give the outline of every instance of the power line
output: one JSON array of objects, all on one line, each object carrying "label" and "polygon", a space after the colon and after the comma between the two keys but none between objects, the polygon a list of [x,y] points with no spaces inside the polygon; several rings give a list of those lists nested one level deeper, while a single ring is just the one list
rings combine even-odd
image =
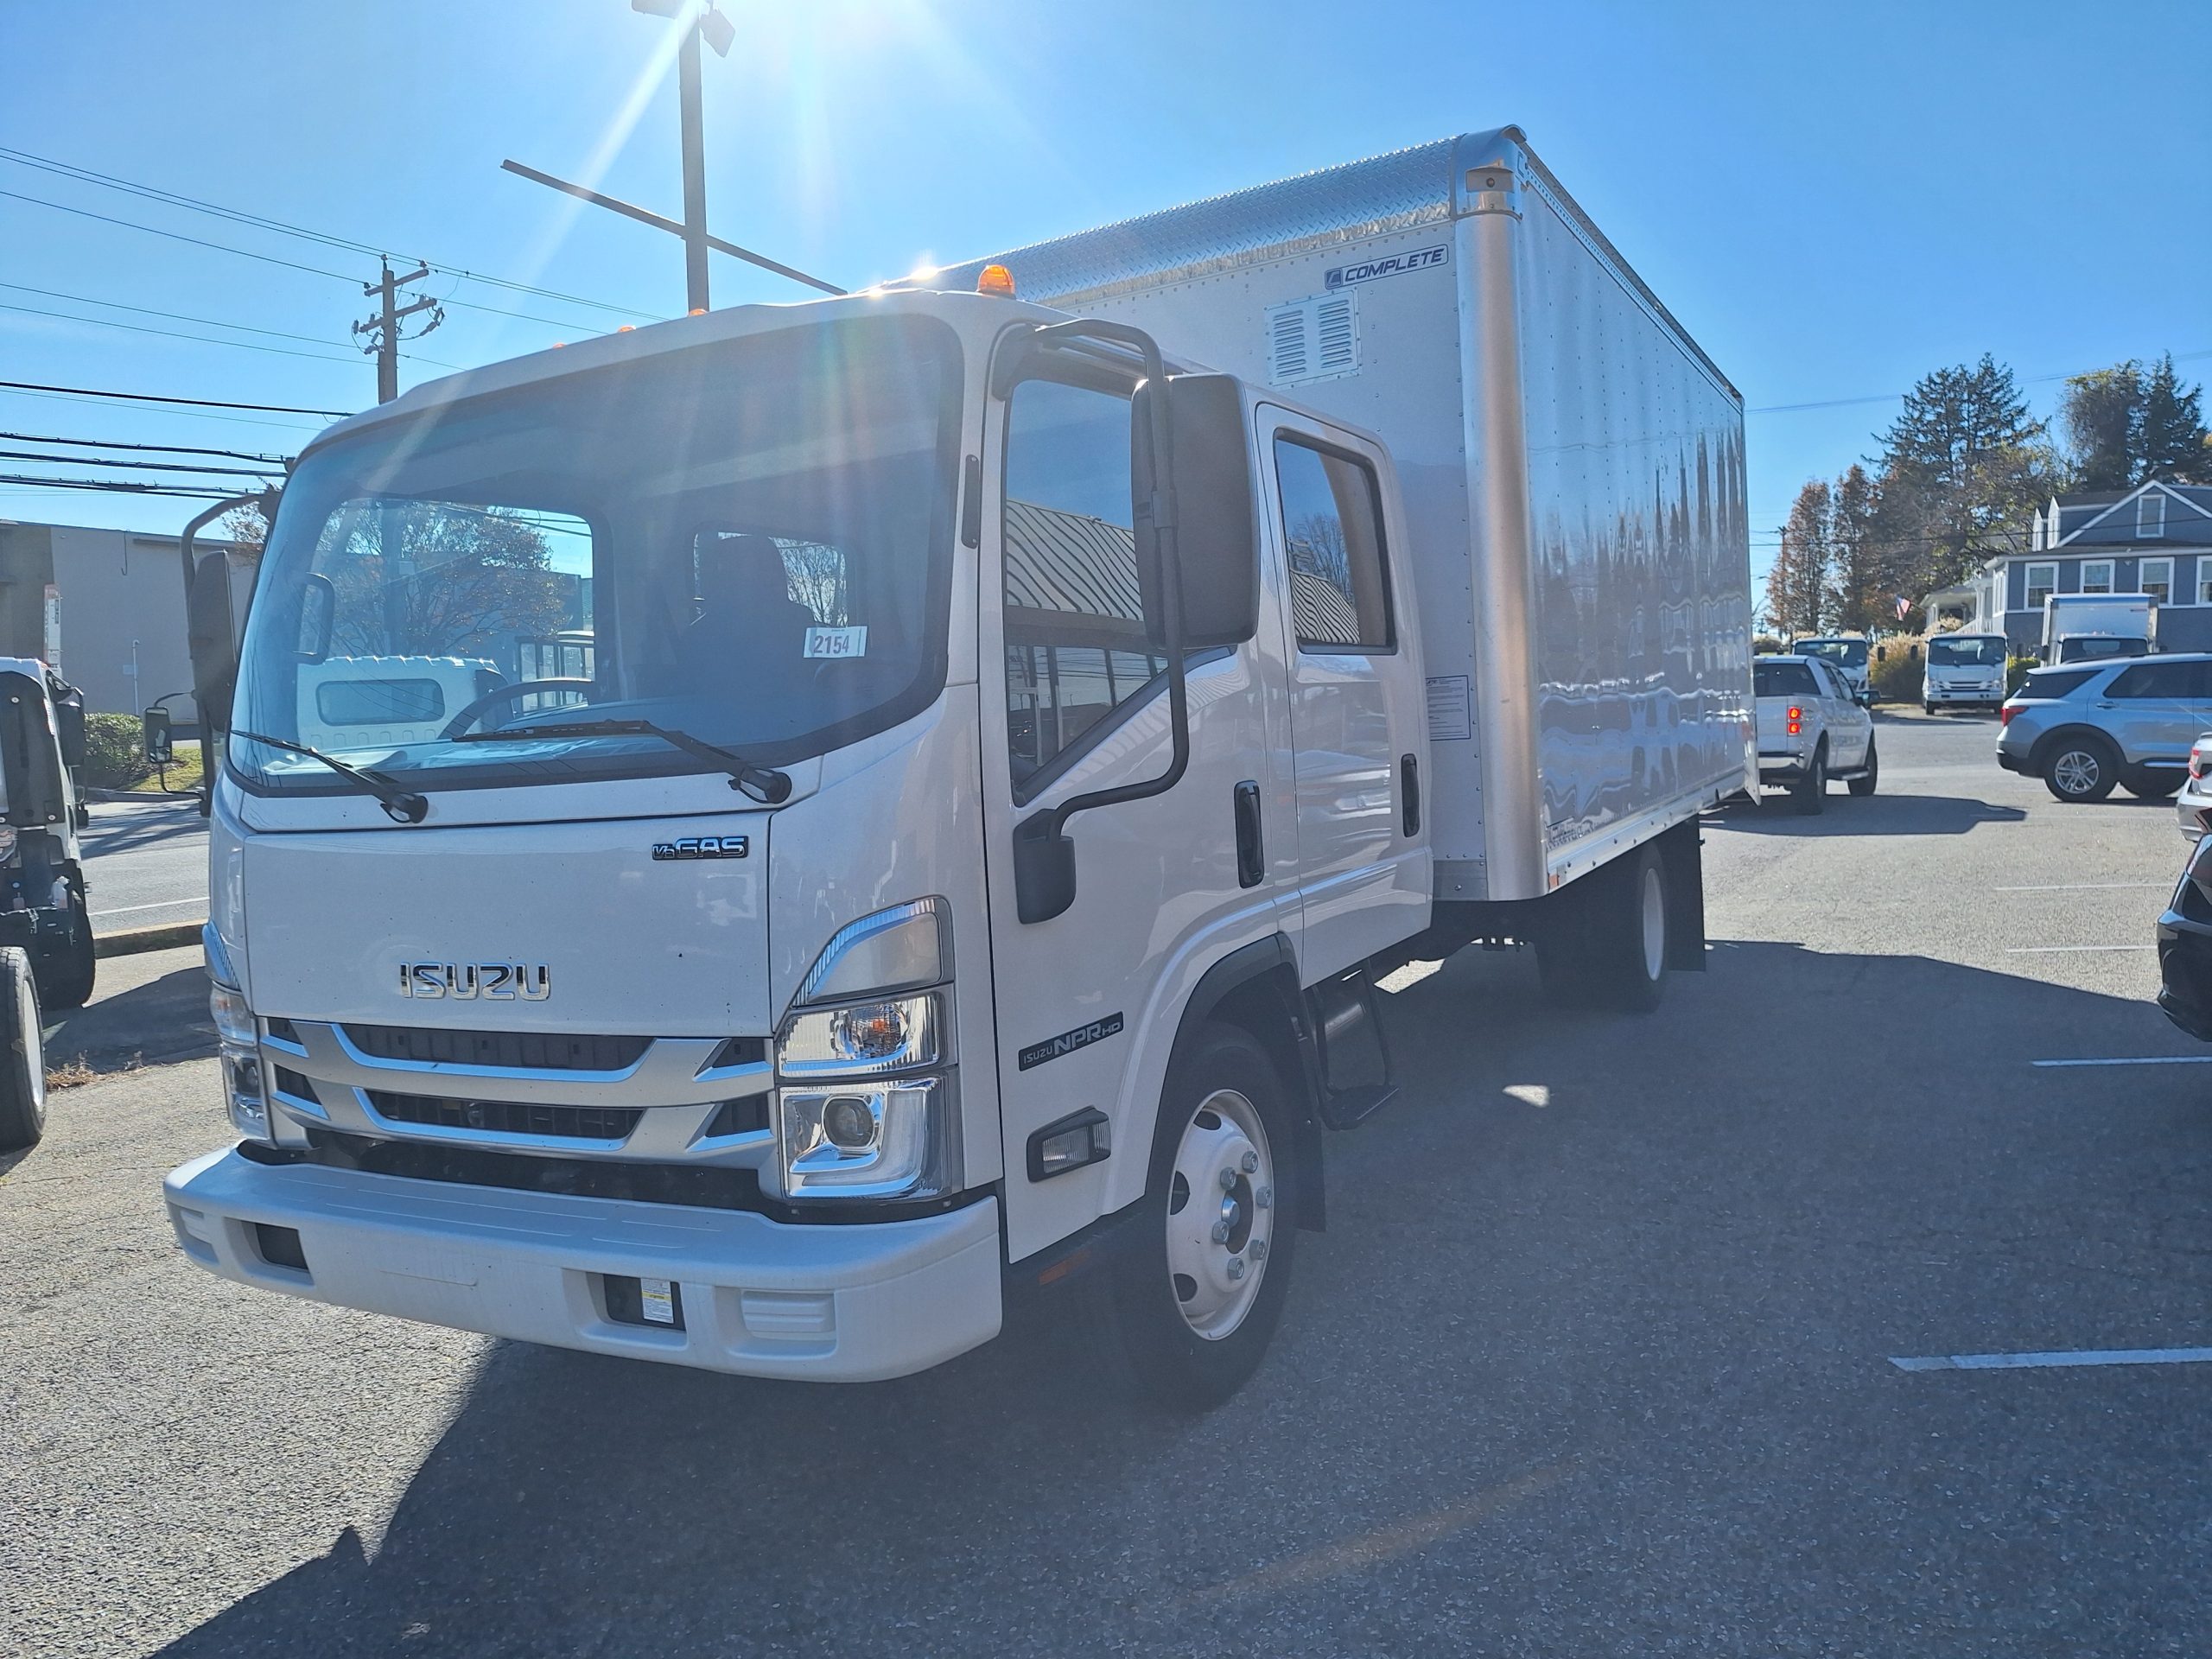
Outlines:
[{"label": "power line", "polygon": [[0,289],[157,317],[317,345],[343,345],[328,336],[312,336],[209,319],[16,283],[0,282]]},{"label": "power line", "polygon": [[[259,214],[250,213],[175,192],[165,190],[0,145],[0,158],[81,181],[123,191],[140,197],[207,213],[244,225],[300,238],[316,243],[382,258],[392,250],[322,232]],[[647,320],[659,320],[654,313],[467,270],[415,255],[416,263],[425,264],[447,275],[512,291]],[[573,325],[479,305],[471,307],[560,327]],[[235,249],[227,250],[251,257],[269,257]],[[61,211],[85,212],[63,207]],[[43,201],[49,207],[62,205]],[[175,234],[154,230],[155,234]]]},{"label": "power line", "polygon": [[29,475],[0,474],[0,485],[34,486],[46,493],[67,490],[138,493],[150,495],[187,497],[219,501],[243,492],[210,488],[200,489],[156,482],[44,478]]},{"label": "power line", "polygon": [[0,310],[149,334],[313,360],[353,365],[351,358],[218,338],[103,318],[90,318],[62,312],[0,302]]},{"label": "power line", "polygon": [[108,468],[180,473],[196,474],[268,478],[283,472],[281,467],[245,468],[169,462],[119,460],[99,456],[48,456],[34,452],[0,448],[0,460],[60,465],[87,465]]},{"label": "power line", "polygon": [[89,440],[0,430],[0,440],[59,447],[208,455],[238,460],[266,461],[280,466],[289,465],[292,458],[219,448],[116,441]]},{"label": "power line", "polygon": [[27,383],[0,380],[0,389],[221,409],[321,416],[340,418],[354,411],[336,411],[322,409],[139,393],[38,383]]},{"label": "power line", "polygon": [[[1748,408],[1744,412],[1748,415],[1797,412],[1899,402],[1910,394],[1901,392],[1885,395],[1854,397]],[[2035,385],[2074,378],[2082,374],[2094,372],[2094,369],[2017,377],[2024,384]],[[2175,363],[2212,358],[2212,348],[2169,355]]]}]

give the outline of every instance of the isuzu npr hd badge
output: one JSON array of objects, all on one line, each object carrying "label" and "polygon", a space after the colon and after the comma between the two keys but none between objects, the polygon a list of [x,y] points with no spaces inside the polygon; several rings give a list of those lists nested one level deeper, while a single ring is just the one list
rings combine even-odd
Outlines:
[{"label": "isuzu npr hd badge", "polygon": [[1027,1071],[1122,1032],[1124,1026],[1123,1014],[1117,1012],[1104,1018],[1022,1049],[1017,1055],[1018,1070]]}]

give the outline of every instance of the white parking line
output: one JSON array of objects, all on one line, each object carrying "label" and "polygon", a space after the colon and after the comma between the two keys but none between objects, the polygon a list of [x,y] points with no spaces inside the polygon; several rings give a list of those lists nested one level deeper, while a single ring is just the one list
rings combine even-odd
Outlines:
[{"label": "white parking line", "polygon": [[2063,1068],[2197,1064],[2212,1063],[2212,1055],[2194,1055],[2088,1058],[2041,1059],[2031,1062],[2032,1066],[2039,1068]]},{"label": "white parking line", "polygon": [[2212,1347],[1974,1354],[1910,1357],[1891,1357],[1890,1363],[1899,1370],[1911,1372],[1951,1370],[1961,1370],[2212,1363]]},{"label": "white parking line", "polygon": [[91,912],[93,919],[124,914],[155,908],[166,908],[186,905],[206,903],[208,896],[202,894],[169,901],[123,907]]},{"label": "white parking line", "polygon": [[2007,954],[2031,954],[2093,952],[2139,951],[2156,950],[2155,944],[2083,944],[2008,948]]},{"label": "white parking line", "polygon": [[2034,893],[2103,890],[2169,890],[2172,884],[2163,882],[2107,882],[2033,886],[2005,886],[1995,887],[1992,891],[1998,893]]}]

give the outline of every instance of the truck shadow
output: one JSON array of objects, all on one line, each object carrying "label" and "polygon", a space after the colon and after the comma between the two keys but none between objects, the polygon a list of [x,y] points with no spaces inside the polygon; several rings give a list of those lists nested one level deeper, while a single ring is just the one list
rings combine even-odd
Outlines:
[{"label": "truck shadow", "polygon": [[46,1033],[46,1058],[49,1071],[73,1067],[98,1074],[119,1071],[137,1064],[167,1063],[213,1054],[217,1039],[208,1003],[207,977],[204,968],[196,963],[53,1018]]},{"label": "truck shadow", "polygon": [[1706,823],[1750,834],[1818,837],[1846,836],[1932,836],[1964,834],[1982,824],[2018,823],[2028,817],[2024,810],[1955,796],[1882,793],[1863,798],[1849,796],[1840,785],[1831,785],[1821,815],[1799,815],[1789,796],[1770,791],[1758,804],[1744,798],[1723,805],[1707,815]]},{"label": "truck shadow", "polygon": [[[1863,1435],[1867,1462],[1920,1457],[1927,1430],[1905,1405],[1800,1393],[1850,1387],[1819,1370],[1770,1402],[1740,1394],[1734,1369],[1785,1342],[1879,1381],[1903,1306],[1960,1315],[2027,1280],[2080,1272],[2079,1254],[2185,1229],[2196,1253],[2098,1282],[2100,1296],[2139,1303],[2145,1331],[2200,1310],[2212,1285],[2200,1197],[2212,1172],[2212,1116],[2189,1068],[2035,1072],[2031,1057],[2197,1052],[2148,1004],[1919,957],[1826,955],[1782,944],[1719,944],[1655,1019],[1539,1013],[1533,962],[1470,952],[1390,1001],[1405,1096],[1372,1126],[1329,1141],[1331,1231],[1305,1235],[1287,1323],[1262,1372],[1233,1405],[1203,1418],[1166,1418],[1127,1405],[1099,1378],[1066,1308],[930,1374],[861,1388],[810,1389],[512,1344],[493,1344],[372,1552],[354,1530],[169,1645],[168,1655],[763,1651],[1270,1650],[1340,1616],[1343,1581],[1409,1546],[1503,1553],[1482,1570],[1487,1618],[1547,1611],[1513,1563],[1549,1559],[1591,1610],[1641,1607],[1648,1573],[1738,1573],[1755,1602],[1774,1563],[1741,1543],[1762,1529],[1849,1540],[1864,1526],[1866,1471],[1838,1451]],[[1772,1480],[1728,1499],[1732,1544],[1699,1560],[1697,1508],[1669,1509],[1622,1549],[1621,1481],[1645,1481],[1641,1503],[1667,1505],[1748,1445],[1776,1462]],[[1870,1033],[1865,1052],[1778,1066],[1773,1033],[1808,1007],[1827,1030]],[[1938,1548],[1962,1512],[1926,1492],[1906,1522]],[[1534,1471],[1560,1471],[1540,1504],[1518,1502]],[[1936,1097],[1909,1080],[1967,1076]],[[1872,1415],[1805,1433],[1844,1408]],[[1962,1030],[1985,1065],[1961,1065]]]}]

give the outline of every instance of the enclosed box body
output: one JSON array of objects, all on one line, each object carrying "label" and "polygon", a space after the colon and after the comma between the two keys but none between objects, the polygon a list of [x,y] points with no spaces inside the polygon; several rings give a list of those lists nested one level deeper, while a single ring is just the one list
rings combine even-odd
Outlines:
[{"label": "enclosed box body", "polygon": [[1377,435],[1395,458],[1406,506],[1427,681],[1437,898],[1445,901],[1537,898],[1750,784],[1756,765],[1750,679],[1751,600],[1741,397],[1511,129],[1473,134],[1217,198],[1007,253],[932,277],[931,286],[969,286],[984,264],[1007,265],[1023,298],[1146,327],[1170,350],[1274,388]]},{"label": "enclosed box body", "polygon": [[2045,662],[2071,659],[2058,653],[2067,639],[2089,637],[2116,641],[2140,640],[2147,651],[2156,638],[2157,604],[2149,594],[2056,594],[2046,598],[2041,645]]}]

